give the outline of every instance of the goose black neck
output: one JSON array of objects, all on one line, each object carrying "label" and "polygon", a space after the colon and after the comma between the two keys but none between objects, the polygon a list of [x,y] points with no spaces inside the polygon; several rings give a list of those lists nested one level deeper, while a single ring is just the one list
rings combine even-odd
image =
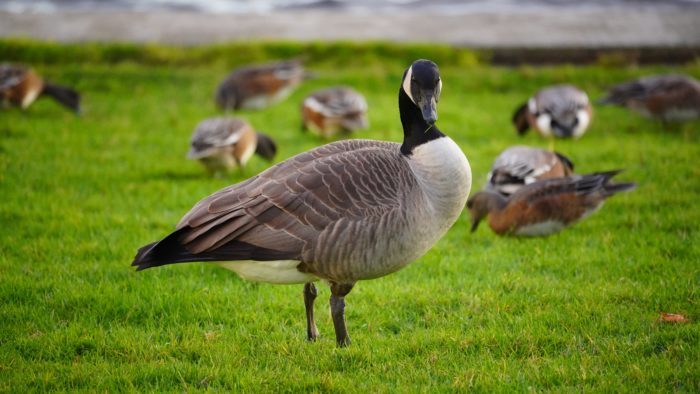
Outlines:
[{"label": "goose black neck", "polygon": [[410,155],[415,147],[435,139],[446,136],[434,125],[430,126],[423,118],[421,111],[412,101],[401,87],[399,90],[399,110],[404,132],[404,139],[401,148],[401,152],[405,155]]}]

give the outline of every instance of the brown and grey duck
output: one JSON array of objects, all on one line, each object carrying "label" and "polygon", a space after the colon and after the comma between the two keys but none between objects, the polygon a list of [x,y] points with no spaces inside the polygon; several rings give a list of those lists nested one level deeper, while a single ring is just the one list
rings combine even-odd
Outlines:
[{"label": "brown and grey duck", "polygon": [[198,160],[213,174],[224,173],[235,168],[243,168],[251,157],[255,153],[267,160],[272,160],[276,152],[276,145],[270,137],[257,131],[246,121],[240,118],[227,116],[210,118],[201,122],[196,126],[191,139],[190,148],[187,157],[193,160]]},{"label": "brown and grey duck", "polygon": [[472,231],[476,230],[481,220],[488,216],[488,224],[494,232],[500,235],[529,236],[546,236],[557,232],[577,222],[598,210],[607,198],[617,193],[634,189],[636,185],[632,183],[612,183],[611,179],[621,171],[606,172],[546,179],[523,186],[508,197],[496,192],[486,190],[480,191],[470,198],[467,205],[472,215]]},{"label": "brown and grey duck", "polygon": [[485,189],[498,192],[504,195],[512,194],[524,185],[545,179],[573,175],[574,163],[567,157],[557,152],[524,146],[514,146],[505,150],[495,159],[488,176],[488,182]]},{"label": "brown and grey duck", "polygon": [[644,116],[659,119],[665,121],[687,121],[700,117],[700,82],[686,75],[672,75],[660,75],[647,77],[632,81],[619,84],[611,88],[607,96],[600,100],[599,104],[613,104],[626,107]]},{"label": "brown and grey duck", "polygon": [[51,97],[59,103],[77,113],[80,113],[80,94],[72,88],[54,84],[45,80],[32,69],[23,65],[11,64],[0,64],[0,104],[16,106],[25,110],[38,98],[44,96]]},{"label": "brown and grey duck", "polygon": [[580,138],[585,132],[590,124],[592,116],[592,107],[585,92],[571,85],[564,85],[551,86],[541,89],[525,103],[517,108],[512,119],[519,135],[525,134],[529,128],[533,128],[542,136],[546,138],[554,137],[561,138]]},{"label": "brown and grey duck", "polygon": [[330,138],[339,132],[351,133],[356,130],[368,127],[367,111],[368,107],[366,100],[362,94],[348,87],[339,86],[320,90],[312,93],[303,100],[301,110],[303,123],[303,127],[324,138]]},{"label": "brown and grey duck", "polygon": [[215,98],[217,105],[224,110],[255,109],[262,109],[282,100],[290,95],[297,86],[310,75],[304,69],[302,62],[298,60],[289,60],[278,62],[241,67],[231,72],[219,85],[216,91]]}]

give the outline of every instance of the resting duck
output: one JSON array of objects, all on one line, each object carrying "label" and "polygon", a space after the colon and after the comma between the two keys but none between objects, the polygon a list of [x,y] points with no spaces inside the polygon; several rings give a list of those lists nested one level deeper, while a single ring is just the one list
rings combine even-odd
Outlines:
[{"label": "resting duck", "polygon": [[302,104],[303,127],[325,138],[329,138],[340,131],[348,133],[368,127],[367,112],[367,103],[363,95],[348,87],[332,87],[314,92],[305,98]]},{"label": "resting duck", "polygon": [[514,146],[503,151],[495,160],[488,175],[488,182],[486,186],[488,190],[495,191],[506,196],[512,194],[524,185],[545,179],[572,175],[574,170],[574,164],[569,158],[557,152],[523,146]]},{"label": "resting duck", "polygon": [[330,308],[338,346],[350,344],[345,323],[345,298],[358,281],[378,278],[396,272],[427,252],[457,220],[467,200],[471,184],[471,172],[467,159],[457,144],[437,128],[437,103],[442,83],[437,65],[430,60],[416,60],[405,72],[399,90],[399,113],[404,132],[403,143],[368,140],[345,140],[321,146],[286,160],[243,182],[226,188],[200,201],[182,219],[174,232],[159,241],[140,248],[132,264],[140,270],[180,262],[220,262],[246,279],[281,284],[304,284],[304,303],[306,308],[307,338],[314,341],[318,336],[313,307],[317,292],[313,282],[321,280],[331,285]]},{"label": "resting duck", "polygon": [[289,60],[280,62],[242,67],[231,72],[218,87],[216,93],[216,101],[219,107],[224,110],[253,109],[261,109],[282,100],[291,94],[294,89],[303,81],[307,75],[300,60]]},{"label": "resting duck", "polygon": [[626,107],[648,117],[656,118],[665,121],[682,121],[700,118],[700,82],[688,76],[682,75],[658,75],[624,83],[612,87],[607,95],[598,102],[604,104],[613,104]]},{"label": "resting duck", "polygon": [[80,113],[80,95],[74,90],[70,88],[53,84],[43,79],[32,69],[21,65],[5,64],[0,64],[0,102],[4,105],[8,105],[18,106],[25,111],[38,97],[47,96],[51,97],[61,104],[77,113]]},{"label": "resting duck", "polygon": [[531,126],[544,137],[572,138],[579,138],[584,134],[590,123],[592,116],[592,108],[586,93],[571,85],[558,85],[545,88],[539,91],[525,103],[518,107],[513,116],[512,120],[519,134],[523,136]]},{"label": "resting duck", "polygon": [[186,157],[198,160],[213,174],[223,173],[234,168],[243,168],[252,155],[256,153],[267,160],[272,160],[276,152],[276,146],[272,139],[264,134],[255,131],[249,123],[239,118],[233,117],[217,117],[203,120],[196,126],[191,139],[191,149]]},{"label": "resting duck", "polygon": [[488,222],[493,231],[500,235],[529,236],[544,236],[552,234],[588,216],[600,208],[606,199],[616,193],[634,189],[636,185],[632,183],[612,183],[610,179],[620,172],[620,170],[606,172],[547,179],[525,185],[509,197],[490,191],[480,191],[470,198],[467,204],[472,216],[472,231],[476,230],[481,220],[488,215]]}]

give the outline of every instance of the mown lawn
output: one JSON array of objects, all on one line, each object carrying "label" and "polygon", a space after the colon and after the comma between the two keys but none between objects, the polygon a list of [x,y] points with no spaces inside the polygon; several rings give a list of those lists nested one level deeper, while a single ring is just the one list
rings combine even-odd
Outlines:
[{"label": "mown lawn", "polygon": [[[613,197],[600,212],[567,231],[545,239],[498,238],[485,225],[472,235],[466,210],[453,228],[427,255],[395,275],[358,284],[348,297],[347,320],[353,344],[347,349],[336,349],[327,303],[328,289],[321,285],[317,308],[321,342],[306,343],[302,287],[246,283],[228,271],[206,264],[181,264],[136,273],[129,265],[137,247],[166,235],[189,208],[202,197],[264,169],[269,164],[255,157],[245,171],[223,179],[208,178],[198,163],[184,159],[192,129],[200,119],[218,114],[212,99],[214,86],[232,66],[225,56],[188,64],[162,64],[121,61],[118,53],[106,61],[70,60],[35,64],[38,70],[56,81],[74,85],[84,93],[84,115],[78,118],[49,100],[40,100],[26,112],[4,110],[0,117],[0,391],[194,391],[198,390],[295,392],[562,391],[700,391],[700,286],[700,121],[672,127],[638,117],[619,108],[597,107],[592,127],[580,141],[557,141],[555,148],[572,158],[580,172],[626,168],[620,179],[637,181],[638,190]],[[481,187],[494,156],[511,144],[548,145],[536,135],[517,138],[509,122],[512,110],[540,85],[573,81],[596,99],[612,83],[657,72],[678,71],[700,77],[700,63],[679,67],[583,66],[499,68],[456,61],[440,64],[444,82],[438,126],[460,144],[472,164],[475,190]],[[322,142],[300,131],[299,102],[306,93],[323,86],[348,83],[366,95],[370,106],[371,128],[354,136],[399,141],[401,132],[396,103],[400,76],[413,55],[431,57],[430,48],[419,47],[396,56],[379,50],[372,61],[335,61],[331,50],[308,61],[319,77],[303,85],[291,98],[265,111],[239,113],[279,142],[277,162]],[[676,324],[659,322],[660,312],[681,313],[691,322]],[[54,46],[52,56],[60,56],[61,46]],[[439,48],[441,60],[451,55]]]}]

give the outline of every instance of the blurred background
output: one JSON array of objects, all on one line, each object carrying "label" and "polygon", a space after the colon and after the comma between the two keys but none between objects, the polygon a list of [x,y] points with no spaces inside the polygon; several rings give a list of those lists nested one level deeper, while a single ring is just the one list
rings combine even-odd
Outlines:
[{"label": "blurred background", "polygon": [[[693,58],[700,41],[700,0],[599,0],[587,1],[565,0],[379,0],[270,0],[264,1],[232,0],[5,0],[0,3],[0,36],[56,40],[65,42],[96,41],[118,41],[181,44],[195,44],[257,39],[343,40],[386,40],[404,42],[436,42],[470,47],[495,49],[494,62],[510,62],[567,59],[575,61],[596,55],[589,53],[541,53],[540,49],[638,49],[633,55],[650,62],[673,61],[683,62]],[[532,51],[512,53],[515,48]]]},{"label": "blurred background", "polygon": [[[700,80],[700,0],[267,0],[0,0],[0,89],[22,86],[21,103],[26,109],[0,107],[0,392],[98,391],[353,392],[485,392],[700,392],[700,166],[700,119],[677,123],[643,117],[625,108],[597,104],[613,86],[653,75],[680,74]],[[332,321],[317,301],[320,343],[305,344],[301,286],[254,285],[210,264],[185,264],[138,273],[130,266],[137,248],[167,235],[196,201],[222,188],[244,180],[281,161],[327,142],[302,128],[306,97],[332,86],[349,86],[365,96],[369,126],[346,137],[401,141],[403,130],[396,104],[403,71],[418,57],[435,60],[445,81],[439,107],[439,126],[463,149],[472,167],[474,193],[485,185],[495,158],[512,145],[555,149],[576,163],[576,174],[625,168],[618,181],[636,183],[639,189],[613,197],[599,213],[551,237],[522,240],[496,236],[484,223],[473,233],[467,211],[433,250],[401,272],[356,286],[347,312],[354,346],[335,352]],[[198,161],[186,159],[200,121],[225,115],[239,116],[275,141],[279,150],[272,162],[254,155],[243,170],[212,177]],[[302,60],[310,75],[286,99],[262,110],[243,109],[230,113],[216,105],[214,92],[241,66],[292,58]],[[520,137],[511,121],[541,88],[570,83],[586,93],[595,107],[590,128],[581,139],[547,140],[533,131]],[[80,111],[71,102],[66,86],[80,93]],[[62,100],[35,99],[41,90]],[[26,68],[5,67],[4,62],[23,64]]]}]

